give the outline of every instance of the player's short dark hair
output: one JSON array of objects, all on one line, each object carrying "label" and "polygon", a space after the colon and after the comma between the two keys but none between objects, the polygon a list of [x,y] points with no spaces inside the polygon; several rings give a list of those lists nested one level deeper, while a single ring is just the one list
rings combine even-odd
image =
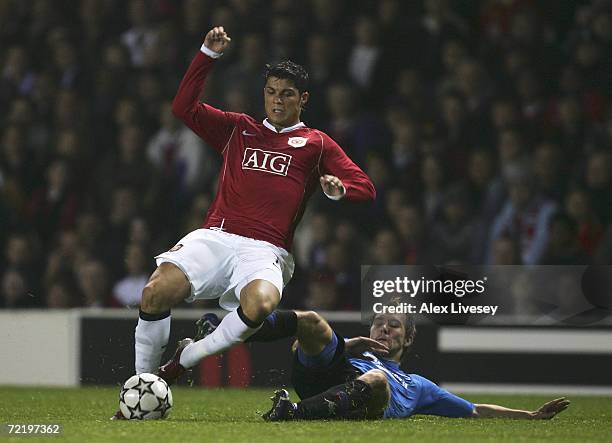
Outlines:
[{"label": "player's short dark hair", "polygon": [[282,79],[287,79],[293,82],[294,85],[298,90],[300,94],[308,90],[309,75],[305,68],[302,66],[289,60],[285,60],[275,64],[266,64],[265,69],[265,82],[271,77]]}]

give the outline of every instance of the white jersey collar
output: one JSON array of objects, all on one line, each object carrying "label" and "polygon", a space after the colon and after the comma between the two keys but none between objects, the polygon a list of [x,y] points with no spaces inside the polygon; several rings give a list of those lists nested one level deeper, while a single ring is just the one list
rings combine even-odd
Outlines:
[{"label": "white jersey collar", "polygon": [[270,123],[269,122],[267,118],[263,120],[263,125],[269,129],[277,133],[285,133],[290,132],[297,129],[305,127],[305,125],[303,122],[299,122],[296,124],[292,126],[284,128],[279,131]]}]

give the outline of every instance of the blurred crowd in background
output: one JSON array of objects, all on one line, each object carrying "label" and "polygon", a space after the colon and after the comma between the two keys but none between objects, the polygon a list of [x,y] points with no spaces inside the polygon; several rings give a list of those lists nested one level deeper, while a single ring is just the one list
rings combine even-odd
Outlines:
[{"label": "blurred crowd in background", "polygon": [[314,197],[295,238],[296,275],[284,294],[283,308],[359,309],[360,264],[523,264],[570,265],[612,262],[612,1],[602,0],[423,0],[303,0],[0,0],[0,307],[138,306],[141,290],[155,265],[153,256],[172,247],[183,235],[199,226],[214,195],[219,162],[216,153],[171,115],[171,100],[190,61],[212,25],[223,25],[233,42],[212,73],[202,100],[225,110],[248,113],[263,120],[263,68],[266,63],[289,58],[304,65],[310,73],[310,99],[303,117],[305,124],[328,132],[373,179],[379,196],[373,205],[328,201],[320,192]]}]

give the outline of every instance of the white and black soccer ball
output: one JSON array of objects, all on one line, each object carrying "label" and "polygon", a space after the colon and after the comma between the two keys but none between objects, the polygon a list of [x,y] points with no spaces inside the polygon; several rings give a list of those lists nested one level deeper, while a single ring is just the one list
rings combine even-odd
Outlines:
[{"label": "white and black soccer ball", "polygon": [[168,417],[173,404],[173,400],[171,390],[165,381],[158,376],[150,373],[142,373],[131,377],[124,383],[119,398],[121,413],[128,419],[135,419],[139,420],[148,419],[162,419]]}]

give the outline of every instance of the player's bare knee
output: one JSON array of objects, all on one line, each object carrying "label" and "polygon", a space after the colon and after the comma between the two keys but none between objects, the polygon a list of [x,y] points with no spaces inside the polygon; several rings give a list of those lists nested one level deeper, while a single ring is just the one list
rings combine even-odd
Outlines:
[{"label": "player's bare knee", "polygon": [[389,389],[387,378],[384,372],[378,369],[374,369],[367,372],[358,378],[360,379],[368,384],[372,390],[373,398],[374,396],[379,397],[388,398],[390,394]]},{"label": "player's bare knee", "polygon": [[261,322],[277,308],[280,298],[280,294],[278,294],[278,290],[270,284],[268,285],[249,284],[242,292],[240,301],[244,314],[251,320],[255,322]]},{"label": "player's bare knee", "polygon": [[261,304],[260,307],[258,315],[258,321],[262,321],[273,312],[277,305],[277,303],[270,299],[264,299]]}]

